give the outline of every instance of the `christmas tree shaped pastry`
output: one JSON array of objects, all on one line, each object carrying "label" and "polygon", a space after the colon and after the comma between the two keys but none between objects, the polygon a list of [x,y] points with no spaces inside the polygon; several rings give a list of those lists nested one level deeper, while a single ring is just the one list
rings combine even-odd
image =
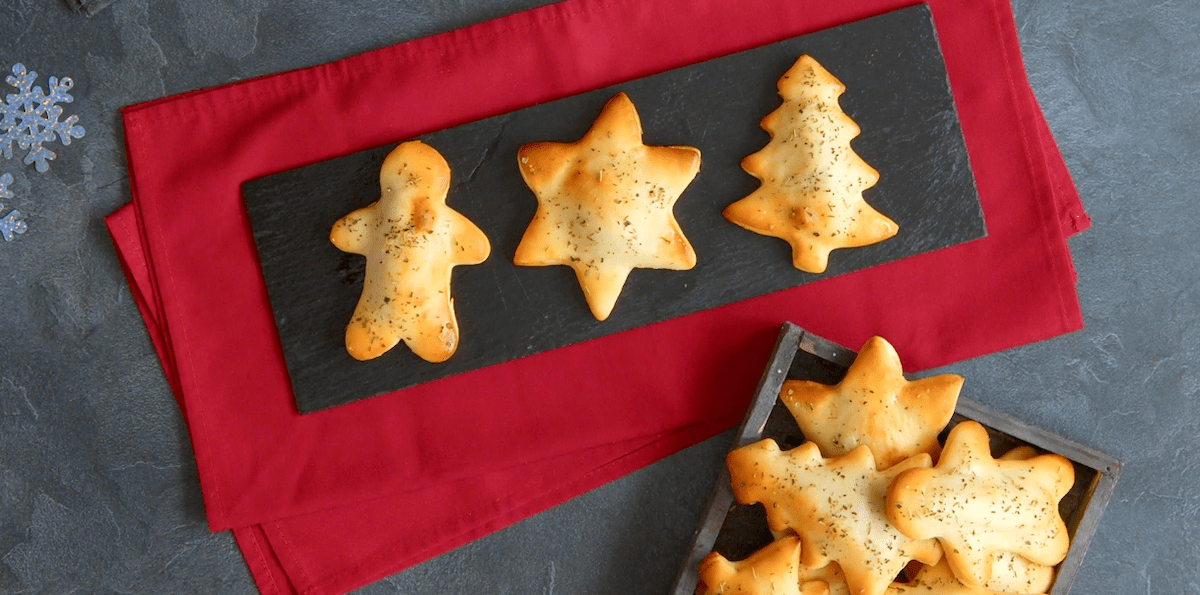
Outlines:
[{"label": "christmas tree shaped pastry", "polygon": [[806,272],[819,273],[826,271],[829,253],[834,249],[866,246],[894,236],[898,230],[897,224],[867,204],[861,194],[879,180],[879,174],[852,150],[849,142],[861,132],[856,123],[841,110],[837,100],[846,87],[808,55],[804,55],[778,80],[778,90],[784,101],[781,106],[762,120],[761,125],[772,137],[766,147],[742,160],[742,168],[762,182],[758,190],[725,208],[723,215],[732,222],[753,232],[783,239],[791,245],[793,266]]},{"label": "christmas tree shaped pastry", "polygon": [[450,288],[452,267],[481,263],[488,257],[491,247],[485,234],[468,219],[445,204],[450,182],[450,169],[444,158],[433,148],[418,141],[402,143],[386,157],[380,170],[381,197],[377,202],[349,213],[334,224],[329,239],[339,250],[367,256],[363,290],[345,334],[346,350],[359,361],[377,358],[402,340],[421,358],[434,363],[445,361],[457,350],[459,334]]}]

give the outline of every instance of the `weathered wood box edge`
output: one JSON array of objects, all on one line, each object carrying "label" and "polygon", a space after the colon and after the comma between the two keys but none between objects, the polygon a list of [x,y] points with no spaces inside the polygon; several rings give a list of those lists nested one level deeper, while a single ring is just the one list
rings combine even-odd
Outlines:
[{"label": "weathered wood box edge", "polygon": [[[1071,544],[1067,555],[1057,568],[1050,595],[1067,595],[1121,473],[1121,462],[1117,459],[1024,422],[964,397],[960,397],[950,426],[966,419],[976,420],[987,428],[995,449],[998,441],[1010,446],[1026,444],[1045,451],[1059,454],[1071,460],[1076,470],[1076,483],[1060,507],[1071,534]],[[765,368],[743,422],[736,432],[732,449],[769,437],[767,422],[776,406],[784,380],[789,377],[799,354],[806,353],[825,363],[844,370],[854,360],[855,352],[811,333],[793,324],[784,322],[770,360]],[[702,517],[682,567],[671,590],[671,595],[694,595],[698,583],[697,566],[713,548],[731,510],[735,505],[727,470],[722,469],[709,503]]]}]

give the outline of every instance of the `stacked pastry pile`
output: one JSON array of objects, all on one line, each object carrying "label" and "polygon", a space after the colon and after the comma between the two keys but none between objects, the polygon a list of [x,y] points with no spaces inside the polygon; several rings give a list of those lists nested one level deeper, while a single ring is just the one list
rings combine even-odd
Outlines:
[{"label": "stacked pastry pile", "polygon": [[248,180],[474,120],[890,11],[910,4],[899,0],[793,2],[785,0],[693,0],[686,11],[670,0],[569,0],[535,10],[323,65],[149,102],[123,111],[133,201],[106,221],[189,431],[211,529],[232,529],[261,591],[271,593],[337,593],[358,587],[504,526],[736,425],[750,395],[781,319],[787,319],[844,344],[875,334],[891,336],[915,368],[922,369],[1070,332],[1082,326],[1065,238],[1088,225],[1022,70],[1016,31],[1007,1],[930,1],[988,229],[985,239],[498,365],[310,415],[297,412],[239,189]]},{"label": "stacked pastry pile", "polygon": [[943,449],[936,438],[951,419],[963,378],[950,374],[906,382],[896,351],[878,336],[868,341],[840,384],[828,386],[809,381],[786,381],[780,396],[809,441],[783,453],[771,438],[735,449],[727,458],[735,498],[742,504],[761,503],[776,541],[744,560],[731,562],[715,551],[700,564],[700,578],[704,595],[839,594],[872,595],[919,593],[968,595],[1043,594],[1052,586],[1054,567],[1066,557],[1070,536],[1057,506],[1075,481],[1072,462],[1057,454],[1038,454],[1028,447],[1019,447],[993,459],[987,430],[975,421],[964,421],[951,429]]}]

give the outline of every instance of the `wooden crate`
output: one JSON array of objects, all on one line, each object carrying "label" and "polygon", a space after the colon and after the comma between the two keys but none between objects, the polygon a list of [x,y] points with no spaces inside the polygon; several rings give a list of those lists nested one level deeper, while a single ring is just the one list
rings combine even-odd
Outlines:
[{"label": "wooden crate", "polygon": [[[955,413],[947,429],[964,420],[975,420],[988,428],[993,454],[997,455],[1019,445],[1029,445],[1044,451],[1060,454],[1073,462],[1076,482],[1060,503],[1060,511],[1071,535],[1071,544],[1066,558],[1059,564],[1050,594],[1067,595],[1120,474],[1120,461],[960,396]],[[785,323],[744,420],[736,435],[732,449],[764,439],[773,437],[785,451],[805,441],[794,420],[778,397],[784,379],[807,379],[829,384],[838,382],[856,356],[855,352],[817,336],[789,323]],[[723,470],[672,591],[672,595],[694,595],[698,583],[697,566],[704,556],[715,549],[731,559],[741,559],[771,541],[760,507],[737,505],[731,491],[728,470]]]}]

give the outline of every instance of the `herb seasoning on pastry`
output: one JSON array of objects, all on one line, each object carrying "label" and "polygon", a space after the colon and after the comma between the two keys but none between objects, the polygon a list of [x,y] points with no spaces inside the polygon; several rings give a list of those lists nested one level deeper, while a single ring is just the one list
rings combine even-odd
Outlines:
[{"label": "herb seasoning on pastry", "polygon": [[896,476],[886,495],[888,519],[904,534],[915,539],[936,538],[942,543],[947,561],[955,576],[968,586],[982,586],[991,580],[997,552],[1012,552],[1035,564],[1054,565],[1062,561],[1069,549],[1069,533],[1059,511],[1059,503],[1074,483],[1074,468],[1068,459],[1056,454],[1046,454],[1024,459],[992,458],[987,430],[979,422],[965,421],[951,429],[938,464],[934,468],[908,470]]},{"label": "herb seasoning on pastry", "polygon": [[334,223],[329,239],[338,249],[367,257],[362,295],[346,328],[345,343],[348,354],[359,360],[375,359],[402,341],[419,357],[433,363],[446,361],[459,347],[459,331],[451,295],[451,271],[455,265],[481,264],[490,253],[490,243],[479,227],[446,205],[451,170],[443,157],[433,148],[415,140],[398,145],[385,159],[380,172],[381,196],[377,202],[352,212]]},{"label": "herb seasoning on pastry", "polygon": [[[998,553],[996,565],[1006,562],[1014,565],[1021,564],[1028,564],[1030,568],[1039,567],[1034,573],[1038,576],[1016,584],[1004,583],[1000,586],[994,586],[990,583],[983,586],[969,586],[962,583],[955,575],[945,559],[937,564],[920,568],[908,583],[895,583],[887,590],[887,595],[1043,595],[1048,592],[1053,580],[1053,569],[1049,567],[1034,565],[1010,554],[1003,557]],[[1005,585],[1013,586],[1008,589]]]},{"label": "herb seasoning on pastry", "polygon": [[800,539],[794,535],[788,535],[759,550],[743,561],[730,561],[717,552],[710,553],[699,563],[698,572],[702,588],[697,590],[697,595],[809,595],[801,590],[799,576],[800,554]]},{"label": "herb seasoning on pastry", "polygon": [[812,273],[825,272],[831,250],[875,244],[898,233],[898,225],[865,202],[861,193],[879,180],[879,174],[853,151],[849,142],[861,132],[856,123],[840,109],[838,98],[845,90],[845,86],[808,55],[803,55],[779,80],[777,86],[784,103],[761,121],[761,126],[772,136],[766,147],[744,159],[741,168],[761,181],[760,187],[751,194],[726,207],[723,214],[730,221],[753,232],[782,239],[791,244],[793,265],[798,269]]},{"label": "herb seasoning on pastry", "polygon": [[886,493],[893,479],[905,472],[931,467],[930,455],[922,453],[879,471],[869,448],[865,444],[837,457],[824,458],[815,444],[809,441],[789,451],[781,451],[775,441],[769,438],[733,450],[726,457],[733,494],[739,504],[761,503],[764,507],[768,526],[772,531],[793,531],[801,541],[800,562],[803,567],[818,568],[836,561],[852,594],[859,595],[882,595],[901,570],[913,559],[931,565],[941,558],[941,549],[934,538],[914,538],[900,532],[891,524],[884,508]]},{"label": "herb seasoning on pastry", "polygon": [[648,146],[642,143],[642,128],[635,106],[623,92],[610,99],[585,136],[573,143],[540,142],[523,145],[518,152],[518,166],[523,179],[537,197],[538,207],[514,254],[514,263],[523,266],[567,265],[573,268],[593,317],[603,321],[609,316],[630,272],[635,268],[686,270],[696,265],[696,255],[677,222],[671,209],[700,169],[700,152],[697,148],[680,146]]},{"label": "herb seasoning on pastry", "polygon": [[824,454],[830,457],[846,453],[861,444],[869,446],[881,470],[913,455],[924,452],[935,458],[940,450],[937,438],[952,417],[964,379],[959,375],[945,374],[909,381],[904,378],[900,358],[891,344],[881,337],[873,337],[867,340],[842,381],[835,385],[827,385],[807,380],[785,380],[779,398],[793,415],[806,438],[816,443]]}]

